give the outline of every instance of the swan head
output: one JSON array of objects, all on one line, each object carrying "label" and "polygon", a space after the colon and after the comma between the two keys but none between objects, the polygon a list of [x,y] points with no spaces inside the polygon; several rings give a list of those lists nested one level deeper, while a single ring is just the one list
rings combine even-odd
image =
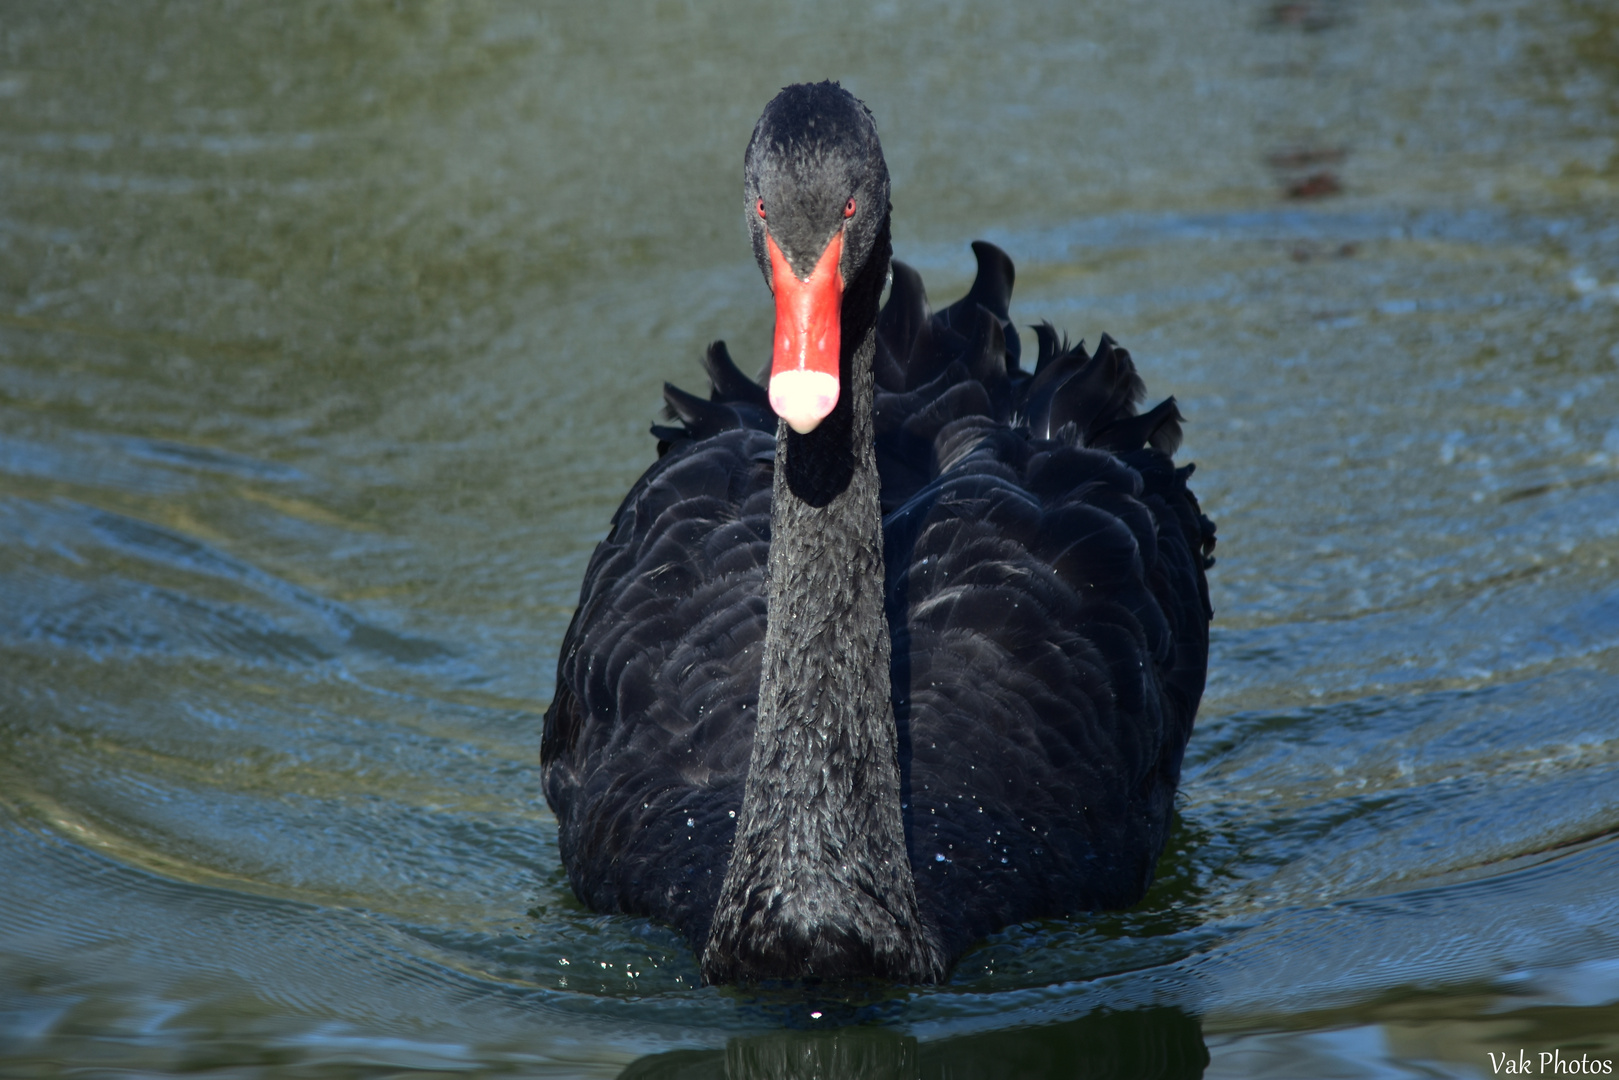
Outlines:
[{"label": "swan head", "polygon": [[874,121],[866,106],[834,82],[787,86],[768,104],[756,125],[745,156],[745,211],[758,264],[776,300],[769,395],[773,410],[801,435],[813,430],[836,407],[841,391],[843,292],[877,251],[889,217],[889,178]]}]

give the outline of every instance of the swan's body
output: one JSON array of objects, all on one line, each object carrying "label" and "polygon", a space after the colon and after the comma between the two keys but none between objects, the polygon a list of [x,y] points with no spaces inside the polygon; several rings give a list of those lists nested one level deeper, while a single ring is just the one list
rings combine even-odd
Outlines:
[{"label": "swan's body", "polygon": [[[680,927],[700,953],[709,982],[812,977],[936,981],[971,942],[1013,921],[1134,903],[1148,886],[1171,821],[1181,759],[1204,684],[1210,612],[1204,575],[1214,532],[1169,457],[1180,437],[1173,401],[1136,416],[1141,387],[1128,355],[1105,338],[1093,358],[1041,326],[1038,368],[1023,372],[1007,311],[1013,267],[998,249],[976,244],[980,271],[968,298],[930,317],[915,272],[894,263],[892,296],[878,319],[877,304],[889,267],[887,175],[868,113],[840,88],[791,86],[767,107],[748,150],[747,195],[757,254],[777,294],[776,372],[769,391],[739,374],[721,345],[710,350],[711,401],[665,392],[682,427],[656,428],[662,454],[626,497],[590,564],[563,647],[542,750],[545,787],[574,891],[594,909],[649,915]],[[814,317],[783,311],[831,265],[840,273],[831,362],[782,328]],[[798,393],[816,362],[833,364],[833,398]]]}]

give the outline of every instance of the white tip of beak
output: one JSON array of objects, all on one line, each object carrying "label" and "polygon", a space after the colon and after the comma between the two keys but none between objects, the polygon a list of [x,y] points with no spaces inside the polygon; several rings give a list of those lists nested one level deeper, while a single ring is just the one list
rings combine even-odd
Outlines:
[{"label": "white tip of beak", "polygon": [[839,396],[839,381],[835,376],[812,370],[791,370],[772,375],[769,381],[769,400],[774,411],[797,433],[806,434],[815,429],[835,407]]}]

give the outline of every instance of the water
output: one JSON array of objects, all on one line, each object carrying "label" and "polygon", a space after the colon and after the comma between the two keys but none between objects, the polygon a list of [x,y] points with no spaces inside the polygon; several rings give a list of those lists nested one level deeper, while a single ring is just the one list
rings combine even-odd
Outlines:
[{"label": "water", "polygon": [[[0,19],[0,906],[0,1071],[8,1075],[453,1075],[1482,1076],[1501,1052],[1619,1058],[1619,19],[1600,1],[823,4],[798,13],[663,0],[654,5],[8,5]],[[1152,894],[1134,911],[1009,929],[965,957],[949,985],[843,1001],[698,988],[695,958],[668,929],[582,910],[566,889],[536,774],[540,720],[583,565],[623,491],[649,460],[661,381],[701,386],[697,357],[712,337],[762,359],[772,313],[741,225],[740,156],[758,109],[783,82],[836,74],[875,109],[894,176],[896,248],[944,303],[968,283],[973,237],[1002,244],[1019,264],[1013,316],[1127,343],[1154,393],[1179,397],[1203,503],[1221,525],[1211,681],[1188,758],[1180,821]]]}]

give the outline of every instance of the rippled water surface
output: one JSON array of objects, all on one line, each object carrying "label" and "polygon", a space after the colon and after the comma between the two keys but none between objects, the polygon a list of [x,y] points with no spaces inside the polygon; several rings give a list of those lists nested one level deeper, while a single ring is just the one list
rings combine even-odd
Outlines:
[{"label": "rippled water surface", "polygon": [[[1600,0],[817,4],[787,16],[742,3],[340,5],[18,3],[0,13],[0,1066],[5,1075],[383,1076],[413,1073],[614,1076],[1484,1076],[1499,1053],[1619,1059],[1619,14]],[[1136,911],[1011,928],[965,956],[949,985],[841,1000],[699,988],[694,957],[669,929],[583,910],[566,888],[536,770],[541,718],[584,563],[623,491],[649,460],[662,380],[700,387],[699,350],[715,336],[762,360],[771,310],[741,225],[740,157],[758,109],[784,82],[836,75],[874,108],[894,175],[896,249],[946,302],[968,283],[974,237],[1002,244],[1020,268],[1013,316],[1127,343],[1155,395],[1178,396],[1205,507],[1221,524],[1211,680],[1188,759],[1179,824],[1152,893]]]}]

